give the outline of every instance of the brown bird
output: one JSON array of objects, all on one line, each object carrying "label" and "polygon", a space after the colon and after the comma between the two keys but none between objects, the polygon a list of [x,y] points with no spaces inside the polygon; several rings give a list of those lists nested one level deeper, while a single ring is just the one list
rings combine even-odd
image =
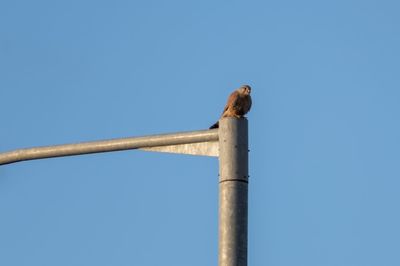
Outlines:
[{"label": "brown bird", "polygon": [[[251,97],[250,95],[251,91],[251,87],[248,85],[244,85],[239,88],[233,92],[231,94],[228,99],[227,103],[222,113],[221,118],[227,117],[231,117],[242,118],[248,111],[249,113],[252,103]],[[209,128],[211,129],[220,127],[219,126],[219,121],[218,121]]]}]

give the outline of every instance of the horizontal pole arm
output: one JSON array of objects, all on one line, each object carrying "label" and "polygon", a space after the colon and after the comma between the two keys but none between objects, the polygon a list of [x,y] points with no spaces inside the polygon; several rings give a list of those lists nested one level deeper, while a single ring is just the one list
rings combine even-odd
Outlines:
[{"label": "horizontal pole arm", "polygon": [[142,148],[182,144],[197,143],[199,142],[218,141],[218,129],[214,129],[212,130],[205,130],[186,132],[181,132],[169,134],[155,135],[136,137],[122,138],[107,140],[85,142],[70,144],[37,147],[20,149],[2,153],[0,153],[0,165],[8,164],[22,161],[39,159],[57,157],[77,155],[96,153],[117,151]]}]

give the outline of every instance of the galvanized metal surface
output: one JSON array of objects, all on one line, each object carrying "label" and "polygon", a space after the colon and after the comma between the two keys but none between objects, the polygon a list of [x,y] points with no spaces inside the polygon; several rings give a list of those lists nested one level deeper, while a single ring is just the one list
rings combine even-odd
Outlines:
[{"label": "galvanized metal surface", "polygon": [[174,153],[183,154],[207,156],[218,157],[219,155],[219,145],[218,141],[209,141],[207,142],[202,142],[187,144],[172,145],[164,146],[151,147],[145,148],[141,148],[141,150],[157,152]]},{"label": "galvanized metal surface", "polygon": [[218,129],[212,130],[205,130],[167,134],[125,138],[97,141],[84,142],[80,143],[50,146],[37,147],[21,149],[2,153],[0,153],[0,165],[13,163],[21,161],[56,157],[77,155],[95,153],[117,151],[142,148],[195,143],[204,142],[211,142],[218,141]]},{"label": "galvanized metal surface", "polygon": [[246,119],[224,118],[219,121],[220,174],[219,183],[219,266],[247,266],[247,229],[248,223],[247,219],[248,215],[248,124]]},{"label": "galvanized metal surface", "polygon": [[[219,121],[219,129],[197,131],[158,135],[107,140],[86,142],[62,145],[29,148],[0,153],[0,165],[8,164],[28,160],[65,156],[133,149],[142,149],[166,152],[178,152],[199,154],[213,156],[219,156],[220,166],[219,191],[219,266],[247,266],[247,239],[248,195],[248,125],[246,119],[224,118]],[[203,146],[204,150],[199,152],[193,151],[196,145]]]}]

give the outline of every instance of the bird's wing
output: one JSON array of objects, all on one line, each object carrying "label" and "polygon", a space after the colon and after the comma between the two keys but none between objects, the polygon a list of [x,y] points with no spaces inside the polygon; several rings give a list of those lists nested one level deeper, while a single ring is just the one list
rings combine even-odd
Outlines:
[{"label": "bird's wing", "polygon": [[224,110],[222,114],[224,114],[230,107],[233,108],[237,103],[238,97],[239,99],[239,95],[238,91],[233,91],[235,92],[232,92],[228,98],[228,100],[225,106]]}]

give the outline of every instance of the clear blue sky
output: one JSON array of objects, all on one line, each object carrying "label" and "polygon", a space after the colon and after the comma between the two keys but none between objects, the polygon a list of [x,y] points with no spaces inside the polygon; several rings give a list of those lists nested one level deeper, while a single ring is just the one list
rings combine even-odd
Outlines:
[{"label": "clear blue sky", "polygon": [[[25,147],[192,130],[205,129],[217,119],[230,92],[242,84],[253,86],[253,110],[249,113],[250,139],[249,266],[400,266],[400,123],[400,5],[398,1],[309,1],[20,1],[2,0],[0,4],[0,152]],[[24,162],[0,167],[0,266],[146,265],[200,266],[217,264],[217,239],[218,161],[214,158],[127,151],[121,152]]]}]

